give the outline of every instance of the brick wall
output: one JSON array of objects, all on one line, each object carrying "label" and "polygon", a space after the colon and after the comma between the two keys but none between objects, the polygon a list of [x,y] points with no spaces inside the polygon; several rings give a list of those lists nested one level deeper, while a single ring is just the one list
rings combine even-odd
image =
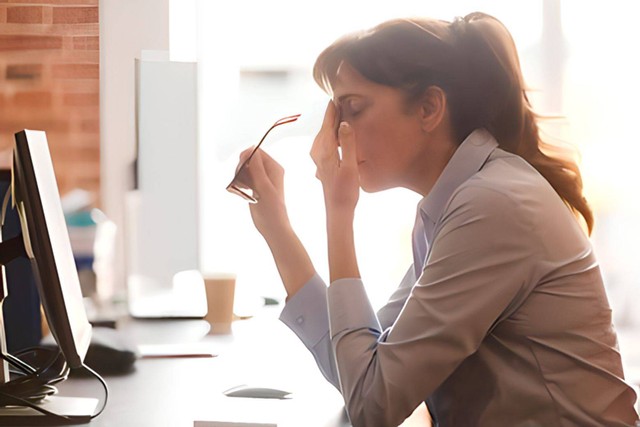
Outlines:
[{"label": "brick wall", "polygon": [[98,0],[0,0],[0,150],[10,149],[13,144],[13,134],[23,128],[46,130],[61,195],[74,188],[81,188],[92,191],[98,196],[99,184],[99,41]]}]

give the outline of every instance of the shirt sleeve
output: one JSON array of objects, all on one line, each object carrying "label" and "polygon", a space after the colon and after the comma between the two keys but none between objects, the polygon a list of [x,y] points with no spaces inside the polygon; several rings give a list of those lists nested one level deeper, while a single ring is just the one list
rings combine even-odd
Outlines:
[{"label": "shirt sleeve", "polygon": [[400,284],[393,293],[385,305],[377,311],[377,316],[382,330],[386,330],[388,328],[394,323],[407,300],[416,281],[413,263],[407,271]]},{"label": "shirt sleeve", "polygon": [[[335,362],[335,358],[329,332],[329,320],[327,300],[327,287],[323,280],[316,274],[291,298],[287,302],[280,316],[280,320],[294,332],[313,355],[322,373],[329,382],[339,389],[339,382]],[[388,301],[378,312],[378,317],[383,330],[392,325],[406,301],[415,282],[413,264],[408,270],[401,282]]]},{"label": "shirt sleeve", "polygon": [[323,280],[316,273],[293,297],[288,300],[280,316],[280,320],[296,334],[314,357],[322,373],[328,381],[339,389],[338,379],[334,356],[329,333],[329,324],[326,295],[327,287]]},{"label": "shirt sleeve", "polygon": [[459,191],[440,222],[425,269],[418,283],[414,286],[395,323],[384,334],[370,307],[361,280],[352,279],[335,281],[329,288],[328,295],[331,333],[343,397],[352,423],[356,427],[365,426],[369,427],[398,425],[448,377],[464,359],[476,351],[493,326],[521,300],[528,273],[525,268],[535,246],[526,219],[517,214],[519,208],[507,197],[490,189],[468,187]]}]

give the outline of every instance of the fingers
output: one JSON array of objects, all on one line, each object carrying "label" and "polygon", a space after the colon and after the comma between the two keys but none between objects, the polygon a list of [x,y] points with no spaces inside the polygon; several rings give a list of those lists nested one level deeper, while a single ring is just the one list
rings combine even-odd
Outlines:
[{"label": "fingers", "polygon": [[[238,178],[239,181],[246,183],[246,187],[254,191],[254,197],[262,196],[282,192],[284,187],[284,169],[274,159],[261,149],[257,149],[253,154],[250,161],[243,169]],[[240,155],[241,159],[246,159],[250,153],[254,150],[250,149],[245,151]]]},{"label": "fingers", "polygon": [[341,167],[357,167],[357,161],[355,139],[354,131],[350,124],[344,121],[340,123],[338,134],[339,144],[341,148],[342,156]]},{"label": "fingers", "polygon": [[328,163],[333,164],[339,164],[338,142],[335,136],[331,134],[326,134],[321,131],[314,140],[310,153],[313,160],[317,167],[318,166]]},{"label": "fingers", "polygon": [[[247,161],[251,155],[255,148],[255,146],[253,146],[246,149],[240,153],[239,157],[239,161],[235,171],[236,175],[240,169],[241,168],[242,168]],[[247,164],[245,167],[248,166]]]},{"label": "fingers", "polygon": [[256,146],[252,146],[242,151],[239,156],[241,162],[244,162],[251,154],[254,151],[255,147]]},{"label": "fingers", "polygon": [[334,103],[330,101],[325,112],[323,123],[313,143],[310,154],[314,162],[319,168],[321,164],[329,163],[336,164],[339,162],[338,145],[335,128],[335,122],[337,119],[337,110]]},{"label": "fingers", "polygon": [[256,181],[256,191],[264,190],[266,185],[270,188],[280,189],[284,187],[284,170],[281,165],[277,162],[263,150],[259,149],[254,155],[254,159],[252,159],[252,169],[253,180]]},{"label": "fingers", "polygon": [[323,120],[322,126],[321,127],[321,131],[325,130],[326,132],[330,131],[335,132],[336,127],[338,118],[338,111],[334,102],[331,99],[328,103]]}]

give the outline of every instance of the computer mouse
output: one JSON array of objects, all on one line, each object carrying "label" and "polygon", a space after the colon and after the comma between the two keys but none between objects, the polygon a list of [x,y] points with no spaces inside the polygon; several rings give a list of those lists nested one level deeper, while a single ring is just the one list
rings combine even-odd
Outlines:
[{"label": "computer mouse", "polygon": [[224,391],[223,394],[230,397],[244,397],[251,398],[274,399],[289,399],[290,392],[274,388],[264,387],[260,387],[245,385],[243,384]]}]

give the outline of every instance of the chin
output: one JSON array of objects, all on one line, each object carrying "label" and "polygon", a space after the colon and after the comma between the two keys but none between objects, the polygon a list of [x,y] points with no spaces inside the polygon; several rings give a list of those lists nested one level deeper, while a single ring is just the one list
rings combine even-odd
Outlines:
[{"label": "chin", "polygon": [[363,179],[362,175],[360,178],[360,186],[363,191],[367,193],[374,193],[386,190],[392,187],[390,186],[378,181],[374,181]]},{"label": "chin", "polygon": [[[394,187],[389,178],[388,174],[381,173],[380,169],[377,170],[368,163],[359,164],[359,180],[361,189],[367,193],[374,193],[386,190]],[[370,167],[362,167],[365,165]]]}]

